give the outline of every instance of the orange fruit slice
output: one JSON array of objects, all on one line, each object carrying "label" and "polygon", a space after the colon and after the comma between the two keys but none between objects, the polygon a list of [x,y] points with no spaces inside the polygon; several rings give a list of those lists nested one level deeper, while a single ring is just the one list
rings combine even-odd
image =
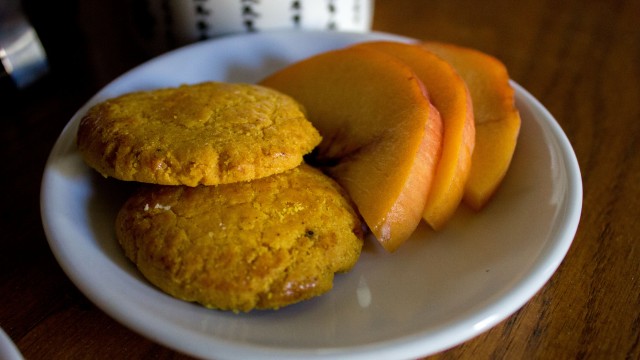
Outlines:
[{"label": "orange fruit slice", "polygon": [[378,51],[354,48],[349,48],[322,53],[290,65],[266,78],[261,83],[291,96],[305,107],[309,119],[324,138],[317,149],[316,160],[323,165],[324,170],[346,189],[368,226],[386,251],[394,251],[409,238],[421,220],[427,196],[441,151],[442,135],[442,123],[438,112],[430,102],[423,85],[411,68],[394,57]]},{"label": "orange fruit slice", "polygon": [[475,142],[475,129],[471,97],[464,81],[450,64],[418,45],[386,41],[361,43],[356,47],[364,47],[384,52],[394,56],[411,67],[426,87],[431,101],[440,113],[443,125],[443,134],[442,154],[437,166],[432,186],[428,195],[423,217],[430,226],[437,230],[442,228],[454,214],[462,199],[471,166],[471,159]]},{"label": "orange fruit slice", "polygon": [[509,82],[509,77],[506,67],[498,59],[482,52],[472,49],[449,44],[433,42],[425,42],[420,45],[439,56],[451,64],[465,81],[470,92],[473,103],[476,132],[476,141],[469,178],[465,186],[463,199],[465,203],[474,209],[478,210],[484,207],[498,188],[502,181],[509,167],[515,150],[521,122],[520,116],[515,106],[514,91]]}]

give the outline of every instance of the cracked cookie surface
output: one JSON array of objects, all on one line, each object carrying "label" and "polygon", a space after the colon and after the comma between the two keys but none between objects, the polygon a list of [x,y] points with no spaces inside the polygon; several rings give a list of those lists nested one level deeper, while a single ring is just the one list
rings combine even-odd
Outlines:
[{"label": "cracked cookie surface", "polygon": [[129,199],[119,212],[116,222],[116,234],[127,257],[132,260],[149,281],[174,297],[200,303],[206,307],[244,312],[254,309],[275,309],[323,294],[332,288],[334,273],[347,271],[353,267],[359,257],[363,242],[363,231],[360,219],[342,188],[318,170],[304,164],[285,172],[253,181],[214,186],[201,186],[195,187],[147,185]]},{"label": "cracked cookie surface", "polygon": [[76,141],[86,163],[105,176],[123,180],[168,185],[214,185],[256,179],[285,171],[301,164],[304,155],[310,152],[321,140],[320,135],[306,118],[303,109],[291,98],[274,90],[256,85],[206,82],[198,84],[129,93],[100,103],[92,107],[80,121]]}]

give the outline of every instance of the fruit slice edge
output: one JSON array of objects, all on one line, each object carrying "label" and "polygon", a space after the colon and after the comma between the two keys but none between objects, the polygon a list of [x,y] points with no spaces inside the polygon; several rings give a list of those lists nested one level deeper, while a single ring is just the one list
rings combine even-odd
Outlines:
[{"label": "fruit slice edge", "polygon": [[489,201],[498,188],[507,172],[514,154],[521,123],[520,115],[515,106],[514,91],[509,82],[509,76],[505,65],[494,57],[474,49],[450,44],[435,42],[422,42],[420,45],[439,56],[451,64],[465,81],[470,92],[473,102],[476,131],[476,144],[472,158],[472,164],[469,178],[465,186],[463,201],[472,208],[476,210],[482,209]]},{"label": "fruit slice edge", "polygon": [[391,56],[371,50],[347,48],[322,53],[293,64],[269,76],[260,83],[290,95],[305,107],[309,119],[324,138],[318,148],[318,160],[338,163],[324,169],[346,189],[371,230],[386,250],[394,251],[411,235],[421,220],[427,195],[441,150],[442,126],[439,115],[429,101],[423,85],[409,67]]},{"label": "fruit slice edge", "polygon": [[397,58],[412,68],[416,74],[426,87],[432,104],[438,109],[443,123],[443,136],[442,155],[437,166],[432,186],[429,192],[423,217],[430,226],[437,230],[442,228],[454,214],[462,199],[464,188],[468,178],[471,166],[471,158],[475,143],[475,129],[471,96],[464,81],[451,65],[426,49],[414,44],[386,41],[373,41],[359,44],[355,47],[363,47],[384,52]]}]

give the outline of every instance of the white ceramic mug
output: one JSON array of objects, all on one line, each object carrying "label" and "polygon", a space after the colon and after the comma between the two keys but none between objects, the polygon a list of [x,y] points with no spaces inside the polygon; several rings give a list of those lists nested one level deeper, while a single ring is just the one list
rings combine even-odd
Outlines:
[{"label": "white ceramic mug", "polygon": [[133,25],[143,45],[157,52],[176,47],[200,40],[235,33],[288,29],[305,30],[328,30],[358,32],[370,31],[373,15],[374,0],[143,0],[134,1],[133,18]]}]

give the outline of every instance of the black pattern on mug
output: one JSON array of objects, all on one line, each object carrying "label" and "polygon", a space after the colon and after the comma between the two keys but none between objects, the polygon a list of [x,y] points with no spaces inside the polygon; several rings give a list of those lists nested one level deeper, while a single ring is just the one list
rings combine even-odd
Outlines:
[{"label": "black pattern on mug", "polygon": [[241,0],[243,24],[244,24],[245,28],[249,32],[255,32],[257,29],[255,24],[256,20],[261,15],[255,11],[255,5],[259,5],[260,1],[258,0]]},{"label": "black pattern on mug", "polygon": [[196,29],[198,36],[198,40],[203,40],[208,39],[211,29],[212,25],[209,21],[212,10],[208,6],[208,0],[193,0],[195,16],[196,16]]},{"label": "black pattern on mug", "polygon": [[298,28],[300,27],[302,18],[301,19],[302,9],[302,5],[300,0],[294,0],[296,1],[292,1],[290,9],[292,14],[291,19],[295,27]]},{"label": "black pattern on mug", "polygon": [[330,30],[336,30],[337,28],[337,24],[336,19],[337,9],[335,4],[335,0],[327,0],[327,7],[329,14],[329,18],[328,22],[327,27]]}]

